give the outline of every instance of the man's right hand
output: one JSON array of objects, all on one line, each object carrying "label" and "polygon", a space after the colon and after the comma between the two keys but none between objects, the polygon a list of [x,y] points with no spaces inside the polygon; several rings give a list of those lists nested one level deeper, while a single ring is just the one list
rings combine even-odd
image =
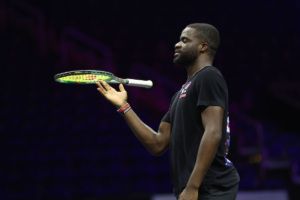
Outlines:
[{"label": "man's right hand", "polygon": [[96,83],[98,87],[97,88],[98,91],[109,101],[118,108],[127,103],[127,97],[128,99],[127,92],[122,84],[119,85],[119,91],[118,91],[112,87],[107,83],[104,81],[100,80],[100,81]]}]

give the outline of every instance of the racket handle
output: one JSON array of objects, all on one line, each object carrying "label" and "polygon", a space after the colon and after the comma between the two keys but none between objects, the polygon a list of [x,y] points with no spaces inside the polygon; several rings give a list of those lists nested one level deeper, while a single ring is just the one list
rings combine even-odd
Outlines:
[{"label": "racket handle", "polygon": [[150,80],[145,80],[129,79],[125,79],[127,80],[126,83],[127,81],[126,85],[138,87],[151,88],[153,86],[153,82]]}]

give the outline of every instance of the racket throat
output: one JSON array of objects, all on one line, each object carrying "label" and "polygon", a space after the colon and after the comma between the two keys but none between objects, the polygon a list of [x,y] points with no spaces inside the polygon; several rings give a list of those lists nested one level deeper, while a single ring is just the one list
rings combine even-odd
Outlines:
[{"label": "racket throat", "polygon": [[112,79],[108,81],[108,83],[113,84],[121,84],[128,85],[129,83],[128,79],[124,79],[116,77],[113,77]]},{"label": "racket throat", "polygon": [[127,84],[125,85],[133,86],[137,87],[150,88],[153,86],[153,82],[150,80],[145,80],[129,79],[123,79],[128,82],[124,84]]}]

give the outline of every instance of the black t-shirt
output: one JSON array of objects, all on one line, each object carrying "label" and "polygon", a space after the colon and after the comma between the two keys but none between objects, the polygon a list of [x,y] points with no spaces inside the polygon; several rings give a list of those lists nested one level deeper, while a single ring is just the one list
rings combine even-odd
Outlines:
[{"label": "black t-shirt", "polygon": [[171,161],[173,185],[175,194],[178,195],[185,187],[193,169],[196,159],[199,146],[204,130],[201,118],[201,113],[207,106],[219,106],[224,109],[222,137],[217,153],[203,181],[202,185],[213,185],[227,187],[234,185],[239,182],[239,177],[233,165],[226,157],[228,151],[229,141],[229,130],[227,126],[228,100],[228,91],[226,83],[222,75],[219,70],[212,66],[207,66],[200,70],[183,85],[180,91],[179,91],[173,96],[169,110],[165,115],[162,120],[171,124],[171,138],[170,145]]}]

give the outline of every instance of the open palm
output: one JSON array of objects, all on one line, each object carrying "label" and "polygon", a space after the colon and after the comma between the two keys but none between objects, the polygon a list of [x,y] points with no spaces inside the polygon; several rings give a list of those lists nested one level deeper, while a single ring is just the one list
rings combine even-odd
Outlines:
[{"label": "open palm", "polygon": [[118,107],[120,107],[126,103],[127,101],[128,95],[127,97],[127,92],[122,84],[119,85],[119,91],[118,91],[114,88],[110,86],[110,85],[103,81],[99,81],[98,83],[97,81],[97,90],[109,101],[114,105]]}]

